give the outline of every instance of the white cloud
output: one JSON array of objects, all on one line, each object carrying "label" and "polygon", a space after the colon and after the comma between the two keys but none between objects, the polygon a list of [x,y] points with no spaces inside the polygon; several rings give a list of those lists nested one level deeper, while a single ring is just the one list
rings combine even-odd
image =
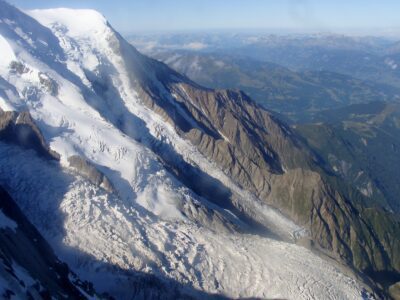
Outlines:
[{"label": "white cloud", "polygon": [[181,48],[195,50],[200,50],[204,49],[208,47],[208,45],[201,42],[191,42],[191,43],[183,45],[183,47]]}]

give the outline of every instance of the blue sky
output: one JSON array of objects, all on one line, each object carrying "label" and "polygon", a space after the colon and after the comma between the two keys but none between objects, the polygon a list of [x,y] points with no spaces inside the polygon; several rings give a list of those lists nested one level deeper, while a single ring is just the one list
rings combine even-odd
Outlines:
[{"label": "blue sky", "polygon": [[367,31],[373,28],[400,28],[400,0],[338,0],[332,1],[318,0],[9,0],[9,2],[23,9],[57,7],[90,8],[96,9],[103,13],[114,27],[124,33],[140,31],[211,29],[257,29],[286,29],[330,31],[349,29],[363,30]]}]

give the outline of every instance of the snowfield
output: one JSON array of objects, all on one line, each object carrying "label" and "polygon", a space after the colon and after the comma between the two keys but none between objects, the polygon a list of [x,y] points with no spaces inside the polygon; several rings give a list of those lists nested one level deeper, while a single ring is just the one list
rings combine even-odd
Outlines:
[{"label": "snowfield", "polygon": [[[227,176],[186,141],[181,139],[171,126],[142,104],[130,75],[126,59],[141,59],[134,49],[124,60],[118,51],[118,44],[124,42],[101,15],[95,11],[62,9],[28,11],[31,18],[0,1],[0,107],[4,110],[29,111],[41,130],[51,148],[61,155],[61,165],[41,159],[32,151],[23,150],[0,142],[0,183],[5,186],[32,223],[37,227],[59,256],[83,279],[92,281],[98,291],[107,292],[119,299],[128,299],[132,296],[129,287],[136,273],[151,274],[193,286],[197,290],[233,297],[285,298],[294,299],[362,299],[365,294],[361,284],[343,273],[339,267],[290,242],[293,235],[303,229],[236,186]],[[232,228],[243,226],[235,215],[198,196],[167,171],[149,145],[152,140],[164,140],[188,162],[198,167],[234,191],[243,202],[254,206],[285,242],[255,235],[239,233]],[[84,157],[106,175],[116,190],[116,195],[110,194],[74,172],[69,165],[68,158],[73,155]],[[1,228],[4,222],[0,213]]]},{"label": "snowfield", "polygon": [[255,236],[214,232],[186,220],[163,221],[134,202],[128,203],[106,193],[80,177],[65,173],[54,163],[50,163],[38,157],[32,152],[23,151],[13,146],[1,144],[0,161],[1,161],[0,180],[10,187],[11,193],[28,217],[41,231],[61,258],[68,263],[79,276],[93,282],[99,291],[109,291],[118,298],[129,299],[129,274],[125,275],[121,270],[149,273],[177,280],[183,283],[191,283],[195,288],[214,293],[222,293],[230,297],[247,297],[309,299],[361,299],[361,287],[356,281],[343,274],[338,267],[319,258],[306,249],[292,244]]}]

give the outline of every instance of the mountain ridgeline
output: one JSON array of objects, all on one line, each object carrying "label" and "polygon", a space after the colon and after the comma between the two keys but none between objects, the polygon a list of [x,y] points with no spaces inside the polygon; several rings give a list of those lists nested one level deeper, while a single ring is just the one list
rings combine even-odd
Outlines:
[{"label": "mountain ridgeline", "polygon": [[[50,274],[38,272],[36,264],[24,261],[25,270],[55,297],[66,289],[78,298],[97,294],[118,299],[147,298],[188,299],[221,298],[295,298],[362,298],[387,297],[388,288],[400,280],[400,222],[398,213],[345,180],[305,135],[289,126],[274,113],[261,107],[242,91],[206,88],[158,61],[141,54],[109,25],[105,18],[95,11],[62,9],[30,11],[26,14],[0,0],[0,47],[5,55],[0,60],[0,162],[1,208],[8,217],[15,217],[4,208],[7,203],[15,202],[18,220],[27,224],[27,238],[39,238],[49,256],[43,267],[54,266],[61,282],[49,280]],[[12,261],[21,258],[2,245],[8,279],[14,276],[9,267]],[[7,239],[14,224],[1,219],[0,238]],[[8,280],[2,296],[23,291]],[[68,264],[60,272],[52,252]],[[66,279],[70,268],[81,280],[71,282]],[[26,239],[16,239],[18,252],[21,244]],[[35,244],[28,243],[29,249],[36,251]]]},{"label": "mountain ridgeline", "polygon": [[[309,122],[312,116],[322,110],[333,109],[349,105],[379,101],[394,102],[400,102],[400,89],[398,84],[393,86],[383,82],[377,82],[355,77],[350,74],[330,71],[326,69],[321,70],[307,69],[292,70],[284,66],[242,55],[225,53],[222,49],[211,53],[185,50],[160,50],[158,51],[148,51],[149,55],[164,62],[177,71],[187,76],[196,82],[208,87],[217,88],[230,88],[241,89],[254,100],[266,108],[280,113],[288,120],[298,122]],[[294,52],[297,57],[302,54]]]},{"label": "mountain ridgeline", "polygon": [[[400,268],[400,242],[398,238],[400,227],[398,214],[392,213],[379,206],[379,202],[372,203],[360,192],[324,168],[323,162],[302,140],[294,131],[269,112],[257,105],[240,91],[214,90],[203,88],[170,70],[164,65],[148,59],[148,63],[154,66],[154,75],[163,85],[155,87],[147,85],[143,80],[145,104],[167,119],[183,137],[191,141],[203,154],[216,163],[243,188],[252,192],[261,200],[278,209],[297,223],[305,226],[310,229],[311,238],[317,246],[332,252],[339,258],[354,266],[379,282],[380,274],[393,274],[393,279],[397,281]],[[240,210],[242,205],[233,200],[233,204]],[[389,282],[380,282],[386,286]],[[257,213],[250,211],[250,216]]]}]

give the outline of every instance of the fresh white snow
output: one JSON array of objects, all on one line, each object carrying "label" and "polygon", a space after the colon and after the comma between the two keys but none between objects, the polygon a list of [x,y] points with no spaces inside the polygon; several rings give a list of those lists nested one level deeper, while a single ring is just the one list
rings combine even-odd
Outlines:
[{"label": "fresh white snow", "polygon": [[[144,141],[150,137],[168,142],[186,161],[200,168],[232,190],[249,207],[259,212],[261,218],[283,236],[289,238],[303,229],[237,186],[215,165],[199,153],[196,148],[178,136],[174,129],[153,112],[143,106],[134,87],[126,60],[139,58],[133,54],[123,60],[117,50],[120,39],[101,14],[91,10],[50,9],[27,12],[44,26],[50,29],[59,42],[59,50],[54,49],[54,56],[45,55],[37,49],[52,42],[50,37],[40,40],[31,39],[21,24],[18,28],[18,36],[27,39],[24,47],[0,34],[0,50],[8,55],[0,57],[0,76],[12,87],[3,87],[0,81],[0,107],[5,110],[29,110],[53,150],[61,154],[62,170],[56,163],[43,161],[30,151],[22,151],[15,147],[0,143],[0,182],[8,186],[12,195],[31,221],[50,243],[62,260],[66,261],[82,278],[93,281],[97,290],[110,292],[119,299],[129,298],[129,275],[122,275],[118,270],[147,273],[191,284],[197,289],[234,297],[257,297],[303,299],[361,299],[362,285],[344,274],[332,263],[323,260],[304,248],[292,244],[252,235],[229,233],[205,226],[183,214],[183,207],[195,215],[201,209],[219,212],[227,220],[236,219],[232,214],[216,207],[196,195],[165,170],[155,154],[143,143],[135,141],[142,137]],[[68,170],[68,158],[72,155],[81,155],[98,167],[110,180],[119,195],[111,195]],[[114,94],[97,95],[87,73],[105,81],[114,90]],[[58,93],[52,96],[41,78],[44,74],[58,86]],[[22,74],[11,73],[9,67],[11,61],[21,62],[28,71]],[[124,118],[128,125],[124,133],[115,125],[118,118]],[[33,32],[46,32],[43,27],[37,25]]]},{"label": "fresh white snow", "polygon": [[0,67],[0,71],[1,69],[2,73],[7,71],[6,70],[9,66],[11,62],[11,61],[15,60],[15,56],[13,51],[7,40],[2,36],[0,34],[0,46],[1,52]]},{"label": "fresh white snow", "polygon": [[219,292],[231,297],[255,297],[301,299],[361,299],[360,286],[356,281],[345,275],[335,265],[316,256],[307,249],[292,244],[255,236],[214,232],[186,220],[164,221],[145,211],[138,205],[133,202],[129,204],[108,194],[79,177],[62,172],[56,164],[47,162],[39,158],[31,151],[24,151],[12,146],[0,144],[0,180],[10,187],[12,195],[33,223],[53,246],[57,254],[71,266],[82,278],[91,280],[100,291],[111,291],[120,299],[129,298],[129,276],[124,277],[113,266],[126,270],[155,274],[185,283],[191,283],[196,288],[211,292]]}]

